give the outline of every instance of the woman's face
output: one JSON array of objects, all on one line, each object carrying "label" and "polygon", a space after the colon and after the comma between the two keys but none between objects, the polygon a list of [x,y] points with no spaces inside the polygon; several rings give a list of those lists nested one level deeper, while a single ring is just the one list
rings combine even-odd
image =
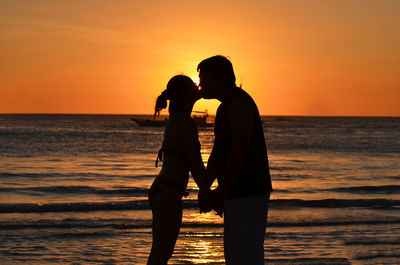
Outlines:
[{"label": "woman's face", "polygon": [[187,91],[184,96],[183,94],[184,100],[184,102],[186,102],[188,107],[190,107],[191,108],[194,103],[198,100],[200,99],[200,92],[198,87],[193,83],[193,85],[185,91]]},{"label": "woman's face", "polygon": [[193,97],[195,102],[201,98],[199,87],[194,83],[193,84]]},{"label": "woman's face", "polygon": [[170,101],[170,104],[174,106],[172,108],[170,107],[170,112],[179,111],[186,111],[190,112],[192,109],[195,102],[200,99],[200,95],[199,88],[193,83],[194,84],[189,84],[188,87],[182,90],[178,97],[176,97]]}]

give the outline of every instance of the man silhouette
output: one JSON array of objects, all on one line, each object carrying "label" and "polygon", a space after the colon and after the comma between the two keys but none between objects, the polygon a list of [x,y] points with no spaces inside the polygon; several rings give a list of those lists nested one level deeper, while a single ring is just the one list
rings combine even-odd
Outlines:
[{"label": "man silhouette", "polygon": [[199,198],[201,207],[207,208],[205,201],[211,201],[217,211],[224,212],[224,247],[226,264],[230,265],[235,264],[247,265],[254,264],[264,264],[264,250],[263,246],[267,221],[269,196],[272,190],[267,153],[261,119],[256,105],[251,96],[235,84],[236,79],[231,62],[224,56],[217,55],[204,60],[197,67],[199,75],[202,97],[206,99],[217,99],[221,102],[216,115],[214,132],[215,136],[214,145],[208,161],[207,170],[211,177],[218,179],[218,187],[210,193],[205,192]]}]

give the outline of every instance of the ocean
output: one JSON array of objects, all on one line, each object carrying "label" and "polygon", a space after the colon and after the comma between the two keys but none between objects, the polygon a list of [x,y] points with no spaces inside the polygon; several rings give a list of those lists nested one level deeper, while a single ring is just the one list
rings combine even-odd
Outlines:
[{"label": "ocean", "polygon": [[[163,128],[140,127],[129,118],[151,117],[136,115],[5,115],[0,115],[0,264],[145,264],[150,250],[151,242],[151,213],[147,199],[147,192],[159,169],[155,168],[155,159],[163,138]],[[263,116],[264,131],[267,144],[274,191],[271,195],[267,232],[264,245],[266,264],[400,264],[400,117],[283,117]],[[199,214],[197,206],[197,188],[191,178],[188,186],[189,196],[184,199],[183,225],[170,264],[224,264],[223,247],[223,219],[213,213]],[[207,161],[213,142],[213,128],[199,128],[203,160]]]}]

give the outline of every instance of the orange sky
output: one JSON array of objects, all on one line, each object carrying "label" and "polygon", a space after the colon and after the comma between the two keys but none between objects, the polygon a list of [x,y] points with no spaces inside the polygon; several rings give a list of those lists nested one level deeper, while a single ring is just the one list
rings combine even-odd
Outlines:
[{"label": "orange sky", "polygon": [[[269,1],[265,0],[229,1],[190,1],[186,0],[118,1],[99,0],[87,1],[2,0],[0,4],[0,113],[94,113],[139,114],[152,113],[156,96],[164,89],[169,78],[176,74],[183,73],[197,79],[196,66],[202,59],[218,54],[229,56],[233,63],[238,81],[253,96],[263,115],[367,115],[400,116],[400,0],[327,0]],[[202,101],[196,104],[195,109],[208,109],[211,113],[215,112],[218,101]]]}]

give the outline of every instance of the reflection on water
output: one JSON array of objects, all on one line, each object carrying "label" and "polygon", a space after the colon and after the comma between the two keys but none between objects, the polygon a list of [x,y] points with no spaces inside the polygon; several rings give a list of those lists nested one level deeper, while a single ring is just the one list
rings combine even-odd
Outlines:
[{"label": "reflection on water", "polygon": [[177,246],[178,252],[182,251],[182,255],[179,261],[184,264],[198,264],[223,263],[225,259],[223,253],[223,239],[220,233],[216,233],[200,231],[194,232],[187,232],[182,234],[178,243],[179,246]]},{"label": "reflection on water", "polygon": [[212,246],[212,243],[208,241],[200,240],[195,242],[191,241],[187,241],[183,244],[187,246],[186,247],[187,252],[188,260],[189,261],[194,264],[207,264],[211,262],[222,262],[224,261],[223,257],[219,257],[221,256],[221,251],[216,251],[215,246]]},{"label": "reflection on water", "polygon": [[[152,242],[151,223],[152,216],[146,201],[149,187],[161,168],[155,168],[155,157],[162,143],[163,128],[148,128],[135,126],[127,116],[73,115],[0,115],[0,204],[6,211],[0,214],[0,264],[146,264]],[[400,170],[399,165],[400,143],[399,118],[382,118],[264,117],[264,128],[274,189],[271,198],[264,255],[270,264],[370,264],[400,264],[399,189]],[[196,209],[197,187],[191,177],[188,187],[190,194],[184,201],[183,224],[170,264],[224,264],[222,219],[213,213],[200,215]],[[207,163],[213,144],[213,129],[208,128],[198,130],[203,162]],[[45,205],[54,203],[61,212],[41,212]],[[77,208],[70,207],[70,203],[80,204]],[[119,203],[125,207],[114,207]]]}]

